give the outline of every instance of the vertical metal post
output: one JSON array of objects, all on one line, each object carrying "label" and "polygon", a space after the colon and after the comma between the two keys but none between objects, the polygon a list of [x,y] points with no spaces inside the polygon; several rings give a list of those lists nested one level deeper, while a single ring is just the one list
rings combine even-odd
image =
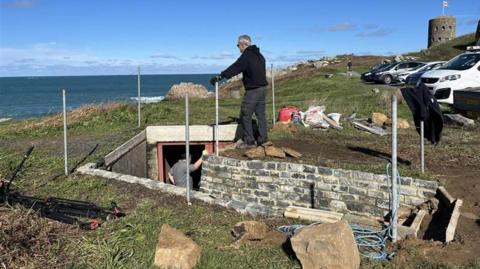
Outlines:
[{"label": "vertical metal post", "polygon": [[391,159],[392,166],[391,170],[392,186],[392,204],[391,213],[392,241],[395,243],[397,240],[397,228],[398,214],[397,216],[398,208],[398,201],[399,197],[397,196],[398,192],[397,179],[397,94],[393,93],[391,102],[392,108],[392,116],[391,114],[392,122],[392,161]]},{"label": "vertical metal post", "polygon": [[219,151],[219,103],[218,82],[216,82],[215,85],[215,128],[214,134],[215,138],[215,153],[217,157],[219,154],[218,149]]},{"label": "vertical metal post", "polygon": [[272,96],[272,122],[274,126],[276,121],[276,117],[275,101],[275,94],[274,71],[274,67],[272,63],[271,66],[271,78]]},{"label": "vertical metal post", "polygon": [[424,173],[425,164],[424,163],[424,121],[421,121],[420,124],[420,137],[421,141],[420,146],[420,151],[421,157],[420,155],[421,161],[421,173]]},{"label": "vertical metal post", "polygon": [[185,170],[187,182],[186,183],[186,189],[187,203],[190,204],[190,173],[189,168],[191,160],[190,161],[189,138],[189,107],[188,94],[188,90],[186,90],[185,93],[185,142],[186,162],[186,172]]},{"label": "vertical metal post", "polygon": [[64,135],[64,170],[65,176],[68,176],[68,159],[67,140],[67,123],[66,104],[66,90],[64,89],[62,90],[63,104],[63,115]]},{"label": "vertical metal post", "polygon": [[141,104],[140,100],[141,96],[141,90],[140,73],[140,66],[138,66],[137,86],[138,93],[138,97],[137,101],[138,105],[138,127],[142,126],[141,125]]}]

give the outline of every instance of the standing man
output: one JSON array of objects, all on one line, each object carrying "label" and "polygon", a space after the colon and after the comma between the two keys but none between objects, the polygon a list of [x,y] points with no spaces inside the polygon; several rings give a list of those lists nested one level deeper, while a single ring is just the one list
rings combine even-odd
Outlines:
[{"label": "standing man", "polygon": [[[267,130],[265,112],[265,99],[267,82],[266,77],[266,72],[265,59],[258,47],[252,44],[251,38],[247,35],[241,35],[238,39],[237,46],[242,54],[236,61],[219,75],[212,78],[209,82],[213,85],[224,78],[228,79],[240,73],[244,76],[242,79],[245,89],[245,94],[242,101],[240,115],[240,119],[243,132],[243,143],[236,146],[239,148],[252,148],[257,145],[261,145],[267,141]],[[259,133],[259,137],[255,139],[253,134],[252,117],[254,112],[258,121]]]},{"label": "standing man", "polygon": [[351,59],[349,59],[347,65],[347,72],[349,77],[351,78],[352,76],[352,63]]}]

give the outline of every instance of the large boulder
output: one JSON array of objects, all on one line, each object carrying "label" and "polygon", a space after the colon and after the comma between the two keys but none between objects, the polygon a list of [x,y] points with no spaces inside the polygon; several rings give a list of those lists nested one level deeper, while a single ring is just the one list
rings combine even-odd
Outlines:
[{"label": "large boulder", "polygon": [[173,85],[167,94],[165,98],[167,100],[171,100],[184,99],[185,97],[185,92],[188,91],[189,97],[190,98],[199,98],[201,99],[209,97],[209,95],[208,91],[206,87],[202,85],[190,83],[191,82],[187,83],[181,82],[183,83]]},{"label": "large boulder", "polygon": [[201,255],[201,248],[191,239],[186,236],[181,232],[173,228],[167,224],[164,224],[161,229],[160,235],[155,254],[154,264],[158,267],[168,269],[172,268],[187,269],[193,268],[199,260]]},{"label": "large boulder", "polygon": [[291,238],[292,247],[295,252],[296,256],[300,261],[303,269],[357,269],[360,265],[360,258],[358,249],[350,225],[345,221],[340,221],[335,223],[328,223],[305,227]]}]

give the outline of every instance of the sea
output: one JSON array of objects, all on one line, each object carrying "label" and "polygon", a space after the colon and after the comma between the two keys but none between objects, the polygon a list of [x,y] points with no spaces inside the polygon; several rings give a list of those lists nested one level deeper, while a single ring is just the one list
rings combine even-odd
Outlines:
[{"label": "sea", "polygon": [[[137,75],[114,75],[110,76],[50,76],[28,77],[0,77],[0,122],[6,121],[10,119],[22,119],[62,112],[62,90],[66,89],[66,96],[67,110],[71,110],[86,104],[95,104],[111,102],[137,102],[138,97]],[[173,84],[184,82],[190,82],[206,86],[210,92],[214,89],[208,82],[213,74],[182,74],[178,75],[140,75],[141,95],[140,101],[144,103],[161,102]]]}]

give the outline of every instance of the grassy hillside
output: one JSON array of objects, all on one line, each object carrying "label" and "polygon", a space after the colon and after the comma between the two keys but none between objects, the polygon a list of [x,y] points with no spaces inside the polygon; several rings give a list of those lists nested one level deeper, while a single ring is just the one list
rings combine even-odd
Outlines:
[{"label": "grassy hillside", "polygon": [[467,34],[441,44],[436,45],[422,51],[408,54],[408,55],[415,56],[419,57],[424,60],[434,61],[439,60],[448,60],[459,54],[465,50],[467,46],[475,45],[475,33],[470,33],[472,34]]}]

